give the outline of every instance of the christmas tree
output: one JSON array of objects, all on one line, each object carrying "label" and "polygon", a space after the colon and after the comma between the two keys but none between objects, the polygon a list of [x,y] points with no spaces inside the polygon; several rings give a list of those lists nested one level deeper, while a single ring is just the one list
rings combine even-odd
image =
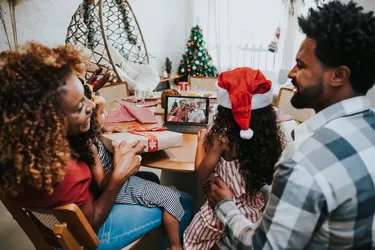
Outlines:
[{"label": "christmas tree", "polygon": [[197,25],[191,29],[191,34],[187,44],[187,48],[186,48],[180,63],[178,70],[179,75],[185,76],[183,78],[187,79],[187,76],[216,76],[216,69],[212,62],[212,57],[208,54],[208,50],[204,46],[205,44],[203,40],[203,36],[201,28]]},{"label": "christmas tree", "polygon": [[170,112],[170,113],[174,113],[173,112],[178,106],[176,99],[172,105]]}]

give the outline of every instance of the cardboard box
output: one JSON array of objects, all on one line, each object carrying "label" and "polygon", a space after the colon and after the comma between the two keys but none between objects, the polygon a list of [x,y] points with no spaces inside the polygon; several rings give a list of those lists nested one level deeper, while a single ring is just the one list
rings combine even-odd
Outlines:
[{"label": "cardboard box", "polygon": [[121,143],[124,139],[128,142],[132,142],[138,140],[142,143],[147,146],[143,152],[152,152],[171,148],[182,147],[183,145],[183,134],[169,131],[160,131],[152,132],[145,132],[148,134],[153,135],[148,138],[144,136],[130,133],[129,132],[119,133],[106,134],[102,134],[101,140],[105,146],[109,151],[113,152],[112,142],[113,140],[118,143]]}]

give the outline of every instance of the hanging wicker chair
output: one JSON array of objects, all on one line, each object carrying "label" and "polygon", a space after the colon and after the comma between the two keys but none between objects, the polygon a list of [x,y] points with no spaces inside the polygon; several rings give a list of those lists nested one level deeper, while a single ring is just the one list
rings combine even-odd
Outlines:
[{"label": "hanging wicker chair", "polygon": [[[128,62],[139,64],[149,64],[149,58],[144,40],[138,22],[130,5],[127,0],[99,0],[95,2],[89,0],[85,0],[79,6],[72,18],[67,30],[66,43],[75,45],[80,50],[87,49],[91,52],[90,59],[90,63],[96,66],[103,68],[102,75],[108,71],[113,72],[114,76],[112,83],[119,82],[121,78],[119,74],[113,53],[113,48],[121,54],[122,58]],[[91,76],[95,69],[89,67],[85,76],[86,80]]]}]

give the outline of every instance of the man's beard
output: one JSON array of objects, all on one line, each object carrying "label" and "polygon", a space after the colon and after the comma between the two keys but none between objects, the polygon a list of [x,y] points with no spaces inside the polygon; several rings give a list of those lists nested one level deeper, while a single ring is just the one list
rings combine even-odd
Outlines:
[{"label": "man's beard", "polygon": [[291,103],[295,108],[299,109],[310,108],[314,108],[316,101],[320,99],[320,98],[323,93],[323,84],[322,80],[318,85],[305,88],[301,91],[300,90],[298,83],[297,84],[295,77],[294,79],[293,77],[292,82],[296,89],[297,87],[297,93],[294,93],[293,97],[291,99]]}]

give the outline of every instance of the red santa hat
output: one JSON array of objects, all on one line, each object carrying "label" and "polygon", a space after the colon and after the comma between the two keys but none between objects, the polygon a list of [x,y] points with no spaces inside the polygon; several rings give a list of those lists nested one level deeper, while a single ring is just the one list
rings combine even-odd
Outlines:
[{"label": "red santa hat", "polygon": [[251,68],[238,68],[233,70],[221,73],[218,78],[218,82],[216,84],[218,104],[226,108],[231,109],[235,120],[241,129],[240,136],[244,139],[251,139],[253,135],[253,131],[250,128],[251,114],[251,110],[261,109],[271,104],[273,95],[271,90],[272,82],[266,79],[264,75],[259,70],[255,70]]}]

